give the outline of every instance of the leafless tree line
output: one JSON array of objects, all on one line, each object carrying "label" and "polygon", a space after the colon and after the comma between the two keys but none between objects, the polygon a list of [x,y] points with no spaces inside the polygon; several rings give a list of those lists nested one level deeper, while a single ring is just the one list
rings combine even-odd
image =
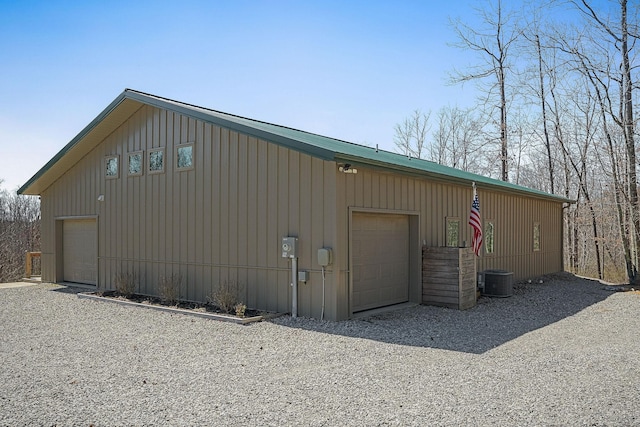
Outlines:
[{"label": "leafless tree line", "polygon": [[[449,106],[440,109],[432,121],[430,113],[423,114],[421,127],[434,129],[425,138],[419,151],[422,158],[563,196],[576,201],[565,209],[565,266],[571,271],[607,280],[640,283],[640,202],[638,196],[635,106],[638,102],[639,61],[634,50],[639,37],[639,3],[625,0],[602,2],[579,0],[509,3],[498,0],[486,0],[476,10],[479,24],[472,26],[460,21],[451,21],[458,38],[452,46],[476,54],[477,65],[464,70],[452,70],[451,83],[476,84],[481,95],[474,107],[465,110]],[[405,135],[410,133],[408,121],[403,129]],[[401,141],[396,127],[396,144]]]},{"label": "leafless tree line", "polygon": [[20,196],[0,187],[0,283],[16,281],[23,277],[25,268],[25,252],[30,251],[40,251],[40,206],[39,199],[31,196]]}]

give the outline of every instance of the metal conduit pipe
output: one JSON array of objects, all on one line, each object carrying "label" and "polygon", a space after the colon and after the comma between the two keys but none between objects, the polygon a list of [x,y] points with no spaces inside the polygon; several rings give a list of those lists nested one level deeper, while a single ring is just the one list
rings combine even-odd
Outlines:
[{"label": "metal conduit pipe", "polygon": [[321,321],[324,320],[325,302],[325,268],[326,267],[322,266],[322,297],[321,316]]},{"label": "metal conduit pipe", "polygon": [[297,272],[297,257],[293,257],[295,258],[291,258],[292,262],[292,281],[291,286],[293,287],[292,292],[292,318],[297,318],[298,312],[298,308],[297,293],[298,289]]}]

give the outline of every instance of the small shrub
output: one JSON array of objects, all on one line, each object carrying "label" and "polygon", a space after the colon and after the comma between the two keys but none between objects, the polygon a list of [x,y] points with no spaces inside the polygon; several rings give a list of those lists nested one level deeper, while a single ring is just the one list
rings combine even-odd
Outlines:
[{"label": "small shrub", "polygon": [[168,276],[161,276],[160,280],[159,289],[159,293],[162,300],[166,303],[172,305],[176,305],[179,299],[179,295],[180,289],[182,285],[183,280],[181,274],[173,274]]},{"label": "small shrub", "polygon": [[209,299],[220,309],[225,312],[230,314],[234,314],[236,310],[235,307],[240,303],[239,299],[240,285],[234,281],[226,281],[214,291]]},{"label": "small shrub", "polygon": [[246,305],[242,303],[239,303],[234,306],[235,313],[237,317],[245,318],[245,312],[247,307]]},{"label": "small shrub", "polygon": [[115,286],[117,292],[123,295],[128,297],[132,295],[135,291],[136,287],[138,283],[138,278],[136,273],[127,272],[125,273],[117,273],[114,278],[114,282]]}]

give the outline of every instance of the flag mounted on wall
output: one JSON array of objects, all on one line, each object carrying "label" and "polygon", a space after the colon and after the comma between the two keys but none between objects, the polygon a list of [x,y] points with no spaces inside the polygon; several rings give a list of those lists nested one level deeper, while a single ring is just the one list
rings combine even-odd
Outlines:
[{"label": "flag mounted on wall", "polygon": [[471,225],[473,229],[472,247],[476,256],[479,256],[480,248],[482,245],[483,240],[482,225],[480,214],[480,205],[479,200],[476,189],[475,182],[471,185],[473,185],[473,199],[469,219],[469,225]]}]

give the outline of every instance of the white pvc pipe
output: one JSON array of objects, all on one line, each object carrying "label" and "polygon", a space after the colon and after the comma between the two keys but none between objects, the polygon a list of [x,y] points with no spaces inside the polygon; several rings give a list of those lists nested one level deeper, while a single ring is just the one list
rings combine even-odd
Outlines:
[{"label": "white pvc pipe", "polygon": [[325,269],[323,265],[322,267],[322,299],[321,316],[321,320],[324,320],[325,302]]},{"label": "white pvc pipe", "polygon": [[298,291],[297,276],[297,259],[295,256],[292,260],[292,281],[291,286],[293,287],[292,292],[292,318],[297,318],[298,312],[297,289]]}]

